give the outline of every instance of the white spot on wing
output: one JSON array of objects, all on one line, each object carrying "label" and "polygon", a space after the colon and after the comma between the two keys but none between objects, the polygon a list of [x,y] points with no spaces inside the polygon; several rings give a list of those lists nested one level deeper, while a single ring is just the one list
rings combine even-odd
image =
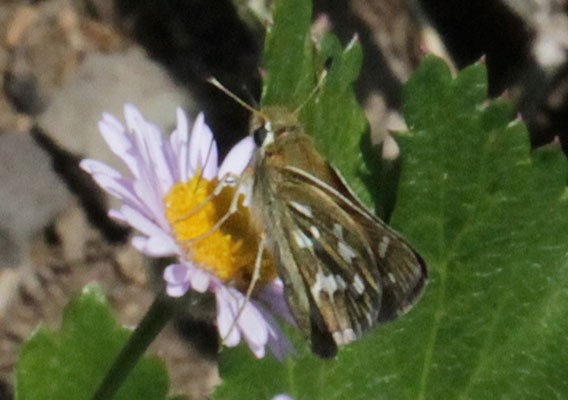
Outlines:
[{"label": "white spot on wing", "polygon": [[344,242],[340,240],[338,244],[338,249],[339,253],[344,260],[350,263],[352,259],[356,257],[356,254],[352,248]]},{"label": "white spot on wing", "polygon": [[313,237],[316,239],[320,238],[320,232],[314,225],[310,226],[310,231]]},{"label": "white spot on wing", "polygon": [[352,342],[356,339],[356,335],[353,329],[348,328],[342,331],[339,331],[333,332],[332,336],[333,336],[335,342],[339,345],[344,345]]},{"label": "white spot on wing", "polygon": [[336,275],[336,281],[337,285],[340,290],[345,290],[347,287],[347,285],[345,281],[340,275]]},{"label": "white spot on wing", "polygon": [[308,206],[297,202],[295,201],[289,201],[288,204],[298,212],[303,215],[309,218],[313,218],[312,208]]},{"label": "white spot on wing", "polygon": [[393,273],[389,272],[388,275],[389,280],[393,283],[396,283],[396,279]]},{"label": "white spot on wing", "polygon": [[312,287],[312,293],[315,297],[319,298],[320,291],[326,291],[332,297],[334,293],[338,288],[338,284],[336,281],[336,277],[329,275],[325,276],[321,270],[316,275],[316,281]]},{"label": "white spot on wing", "polygon": [[336,223],[335,223],[333,228],[333,232],[337,239],[339,239],[339,241],[343,241],[343,229],[340,224]]},{"label": "white spot on wing", "polygon": [[366,316],[369,327],[373,326],[373,317],[370,312],[366,314]]},{"label": "white spot on wing", "polygon": [[342,332],[338,331],[334,332],[333,332],[332,336],[336,344],[340,345],[344,344],[343,341],[343,337]]},{"label": "white spot on wing", "polygon": [[292,233],[295,241],[297,245],[301,248],[311,248],[313,245],[312,241],[302,232],[299,230],[294,230]]},{"label": "white spot on wing", "polygon": [[356,292],[360,295],[364,293],[365,287],[362,279],[360,275],[359,274],[355,274],[352,285]]},{"label": "white spot on wing", "polygon": [[380,258],[384,258],[386,255],[388,247],[390,242],[390,238],[387,236],[383,236],[382,240],[379,244],[378,248],[379,256]]}]

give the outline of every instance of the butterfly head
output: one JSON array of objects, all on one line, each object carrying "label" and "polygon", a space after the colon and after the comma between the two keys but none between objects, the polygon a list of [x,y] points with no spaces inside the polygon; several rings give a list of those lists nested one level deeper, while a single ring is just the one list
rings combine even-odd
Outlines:
[{"label": "butterfly head", "polygon": [[269,146],[278,138],[286,134],[286,133],[294,131],[298,124],[297,116],[283,107],[275,106],[268,106],[259,111],[253,113],[251,134],[257,147],[262,150],[266,149]]}]

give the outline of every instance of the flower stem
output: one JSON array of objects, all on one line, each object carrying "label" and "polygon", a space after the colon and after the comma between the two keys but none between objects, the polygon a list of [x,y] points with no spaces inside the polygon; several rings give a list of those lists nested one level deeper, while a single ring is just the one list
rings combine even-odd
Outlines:
[{"label": "flower stem", "polygon": [[180,305],[186,302],[185,297],[179,298],[173,298],[162,292],[156,296],[150,308],[130,337],[128,341],[108,371],[103,381],[91,400],[109,400],[118,390],[145,351],[171,318],[175,315]]}]

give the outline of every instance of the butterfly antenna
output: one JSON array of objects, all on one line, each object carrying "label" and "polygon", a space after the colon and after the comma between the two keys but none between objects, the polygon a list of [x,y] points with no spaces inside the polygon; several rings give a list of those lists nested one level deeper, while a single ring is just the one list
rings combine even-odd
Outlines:
[{"label": "butterfly antenna", "polygon": [[320,90],[323,86],[329,69],[331,67],[331,63],[332,59],[328,58],[325,63],[323,71],[320,74],[317,82],[315,86],[307,97],[293,112],[294,115],[298,115],[301,111],[314,97]]},{"label": "butterfly antenna", "polygon": [[252,93],[250,89],[246,84],[242,84],[241,88],[244,93],[246,96],[247,103],[257,110],[260,109],[260,106],[254,95]]},{"label": "butterfly antenna", "polygon": [[259,115],[264,116],[260,111],[251,106],[232,92],[222,84],[214,77],[206,78],[208,82],[220,90],[231,98],[243,107],[248,110],[255,115]]}]

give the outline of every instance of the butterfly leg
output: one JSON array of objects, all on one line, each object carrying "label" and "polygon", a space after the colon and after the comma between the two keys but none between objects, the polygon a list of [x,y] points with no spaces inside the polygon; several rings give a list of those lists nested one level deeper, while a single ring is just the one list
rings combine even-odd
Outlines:
[{"label": "butterfly leg", "polygon": [[[228,210],[210,229],[203,233],[199,235],[192,238],[183,240],[183,242],[188,243],[192,243],[200,240],[214,232],[221,227],[226,220],[233,214],[237,211],[238,207],[239,193],[239,189],[244,182],[247,178],[247,174],[242,174],[238,179],[236,183],[236,191],[234,195]],[[201,203],[188,214],[191,215],[196,212],[196,208],[198,209],[204,206],[208,200],[212,198],[217,188],[222,187],[221,182],[215,189],[212,194],[210,194],[205,201]],[[234,178],[234,174],[230,176]],[[222,182],[225,178],[223,176]],[[226,176],[230,174],[224,175]]]},{"label": "butterfly leg", "polygon": [[179,222],[184,220],[190,217],[196,213],[215,197],[219,195],[227,183],[234,179],[238,183],[240,182],[241,178],[231,173],[226,173],[223,177],[218,183],[212,193],[210,194],[201,202],[188,213],[176,219],[174,222]]}]

